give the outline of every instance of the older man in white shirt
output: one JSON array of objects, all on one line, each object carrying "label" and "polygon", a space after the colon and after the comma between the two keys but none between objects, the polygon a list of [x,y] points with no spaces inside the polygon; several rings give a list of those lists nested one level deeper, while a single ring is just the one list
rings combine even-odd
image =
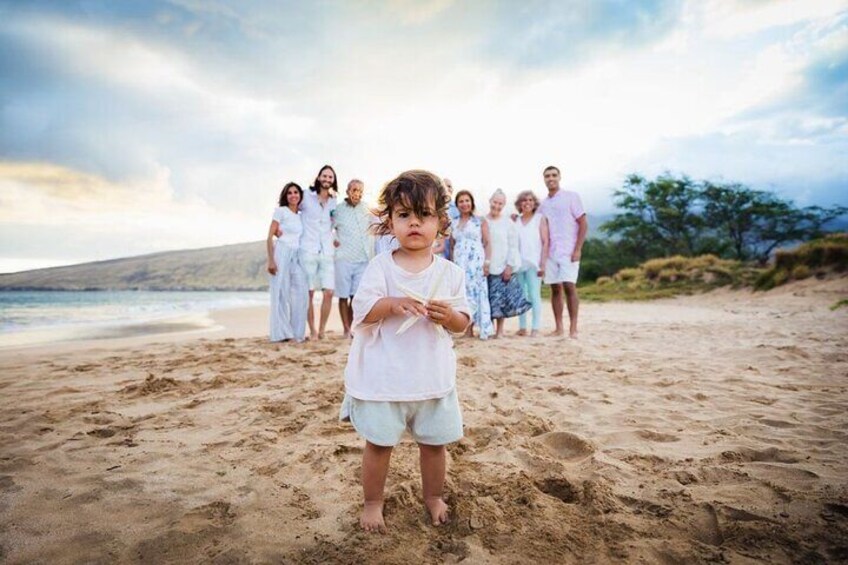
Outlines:
[{"label": "older man in white shirt", "polygon": [[356,178],[347,184],[346,198],[337,205],[334,215],[335,243],[335,294],[339,302],[339,310],[345,338],[351,337],[352,301],[371,254],[371,241],[368,234],[372,215],[362,200],[364,183]]}]

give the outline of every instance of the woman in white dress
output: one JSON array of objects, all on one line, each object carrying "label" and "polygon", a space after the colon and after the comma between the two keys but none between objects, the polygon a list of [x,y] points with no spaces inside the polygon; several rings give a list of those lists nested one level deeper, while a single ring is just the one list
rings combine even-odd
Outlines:
[{"label": "woman in white dress", "polygon": [[513,275],[521,268],[521,258],[519,253],[517,227],[507,215],[503,213],[506,203],[506,197],[502,189],[497,189],[489,200],[490,211],[486,218],[489,228],[489,238],[491,250],[490,261],[487,276],[488,294],[491,316],[494,320],[496,329],[495,338],[501,338],[504,334],[504,322],[506,318],[517,316],[529,310],[531,306],[525,297],[518,279]]},{"label": "woman in white dress", "polygon": [[487,340],[494,332],[491,316],[486,279],[490,262],[490,253],[488,225],[485,219],[475,215],[476,207],[472,193],[466,190],[461,190],[456,194],[455,202],[460,214],[458,219],[452,225],[450,248],[452,260],[464,270],[466,279],[466,298],[472,310],[472,322],[466,330],[466,337],[473,337],[473,326],[478,325],[480,339]]},{"label": "woman in white dress", "polygon": [[270,338],[271,342],[294,340],[298,342],[305,341],[306,319],[308,307],[308,290],[306,274],[301,265],[298,252],[300,239],[303,229],[298,207],[304,194],[300,186],[293,182],[289,182],[284,186],[279,198],[279,206],[275,209],[268,233],[266,245],[268,262],[267,271],[271,275],[270,286]]},{"label": "woman in white dress", "polygon": [[[532,320],[530,334],[533,338],[539,334],[542,303],[541,302],[541,286],[544,274],[549,245],[547,220],[541,213],[537,213],[540,204],[538,199],[532,191],[526,190],[520,193],[514,203],[519,214],[515,221],[518,233],[519,250],[522,263],[517,275],[525,294],[532,307]],[[516,335],[527,336],[527,316],[525,312],[519,316],[519,330]]]}]

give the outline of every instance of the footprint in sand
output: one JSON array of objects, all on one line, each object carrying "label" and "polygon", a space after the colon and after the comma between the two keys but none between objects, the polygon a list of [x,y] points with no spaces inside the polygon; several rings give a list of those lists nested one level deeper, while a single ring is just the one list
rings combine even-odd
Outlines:
[{"label": "footprint in sand", "polygon": [[466,428],[465,433],[466,438],[472,443],[474,447],[478,449],[486,447],[493,441],[500,439],[504,435],[502,427],[496,426],[472,426]]},{"label": "footprint in sand", "polygon": [[712,504],[707,503],[703,503],[691,509],[693,513],[686,521],[693,531],[693,537],[702,543],[714,546],[720,546],[724,541],[724,536],[722,533],[715,508]]},{"label": "footprint in sand", "polygon": [[561,460],[573,462],[585,459],[594,453],[595,449],[589,442],[574,434],[567,432],[558,432],[554,431],[539,435],[533,440],[540,444],[549,452],[554,456]]},{"label": "footprint in sand", "polygon": [[548,477],[535,482],[534,484],[540,491],[561,501],[568,504],[573,504],[579,502],[579,490],[571,482],[564,478],[560,477]]},{"label": "footprint in sand", "polygon": [[462,356],[456,361],[461,365],[472,368],[477,366],[478,362],[477,358],[472,356]]},{"label": "footprint in sand", "polygon": [[798,426],[791,422],[775,419],[763,418],[758,420],[759,423],[772,427],[779,428],[793,428]]},{"label": "footprint in sand", "polygon": [[761,450],[746,448],[741,448],[734,450],[726,451],[721,454],[721,458],[727,461],[740,462],[772,462],[793,464],[799,462],[799,458],[790,452],[784,451],[773,447]]},{"label": "footprint in sand", "polygon": [[680,438],[676,435],[658,432],[650,430],[639,430],[634,434],[643,440],[661,443],[667,443],[679,441]]}]

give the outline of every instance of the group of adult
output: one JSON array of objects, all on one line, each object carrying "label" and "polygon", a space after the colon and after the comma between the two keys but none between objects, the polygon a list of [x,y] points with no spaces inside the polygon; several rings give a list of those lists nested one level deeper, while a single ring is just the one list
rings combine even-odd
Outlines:
[{"label": "group of adult", "polygon": [[[485,339],[503,337],[505,318],[519,316],[519,336],[537,336],[540,332],[542,283],[550,285],[555,328],[551,335],[565,335],[563,316],[566,307],[569,315],[569,336],[576,339],[579,302],[576,287],[582,248],[589,227],[579,194],[560,188],[561,172],[552,165],[542,172],[548,195],[541,202],[532,190],[522,191],[515,201],[516,214],[507,213],[506,193],[499,189],[490,196],[488,215],[477,216],[474,195],[465,189],[454,194],[450,179],[442,180],[452,199],[449,212],[451,237],[436,242],[434,250],[465,269],[467,300],[475,313],[465,335]],[[392,236],[371,237],[370,226],[377,220],[362,199],[365,183],[355,178],[348,183],[344,200],[337,202],[338,184],[335,170],[327,164],[321,168],[307,192],[291,181],[283,187],[267,236],[268,271],[271,276],[270,341],[304,341],[308,325],[310,339],[323,339],[335,294],[345,337],[350,337],[352,314],[351,303],[370,257],[397,246]],[[323,294],[317,328],[312,298],[318,290]]]}]

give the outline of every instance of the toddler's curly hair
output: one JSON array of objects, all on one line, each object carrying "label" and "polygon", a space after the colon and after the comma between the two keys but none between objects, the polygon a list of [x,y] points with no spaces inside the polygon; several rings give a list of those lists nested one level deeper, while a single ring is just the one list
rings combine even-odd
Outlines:
[{"label": "toddler's curly hair", "polygon": [[386,235],[391,234],[391,214],[393,209],[399,205],[408,209],[420,219],[424,217],[425,210],[436,214],[439,222],[439,228],[438,235],[445,237],[450,234],[450,221],[448,215],[448,209],[450,201],[447,191],[440,178],[434,174],[423,170],[410,170],[402,173],[385,185],[379,198],[377,213],[379,220],[374,229],[375,233],[379,235]]}]

